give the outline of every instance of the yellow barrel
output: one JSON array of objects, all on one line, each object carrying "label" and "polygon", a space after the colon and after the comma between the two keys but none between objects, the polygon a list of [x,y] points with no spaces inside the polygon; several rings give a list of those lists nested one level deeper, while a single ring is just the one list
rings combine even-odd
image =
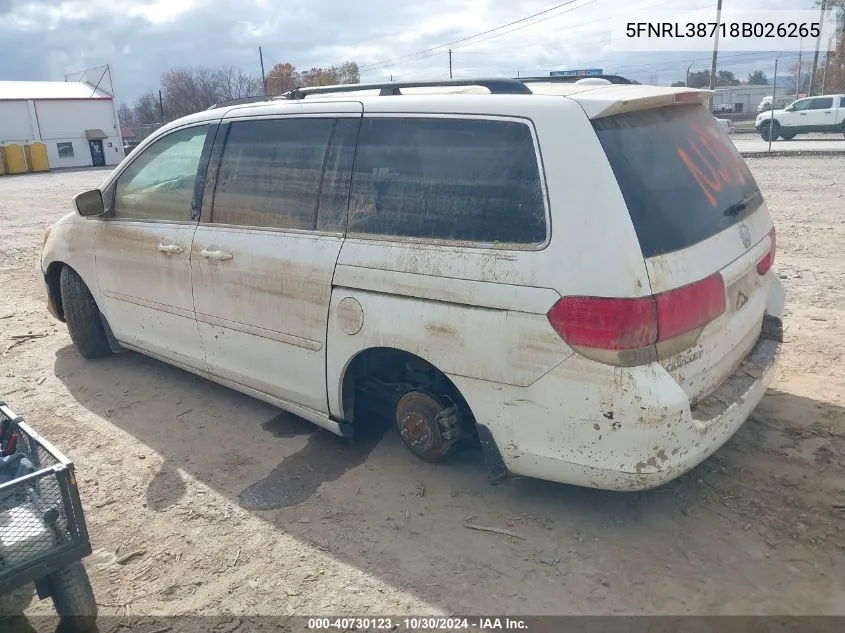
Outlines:
[{"label": "yellow barrel", "polygon": [[2,146],[0,146],[0,176],[5,175],[6,171],[5,164],[5,148]]},{"label": "yellow barrel", "polygon": [[24,145],[25,154],[29,172],[45,172],[49,171],[49,165],[47,152],[45,144],[40,142]]},{"label": "yellow barrel", "polygon": [[10,144],[5,147],[5,154],[7,173],[10,174],[22,174],[27,172],[27,165],[26,158],[23,146],[18,144]]}]

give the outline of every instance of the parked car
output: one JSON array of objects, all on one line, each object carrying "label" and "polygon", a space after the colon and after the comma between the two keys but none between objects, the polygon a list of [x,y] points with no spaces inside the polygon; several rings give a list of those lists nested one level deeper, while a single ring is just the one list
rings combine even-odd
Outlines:
[{"label": "parked car", "polygon": [[722,127],[725,132],[730,133],[734,132],[734,125],[731,120],[727,119],[716,118],[716,120],[721,127]]},{"label": "parked car", "polygon": [[75,196],[76,209],[47,231],[41,262],[50,313],[64,321],[79,352],[88,359],[134,349],[278,406],[344,437],[370,420],[355,417],[356,399],[382,401],[407,448],[425,460],[442,460],[460,443],[479,443],[493,482],[510,473],[592,487],[632,491],[654,487],[687,471],[712,454],[737,431],[765,393],[780,352],[783,288],[772,270],[776,237],[768,209],[749,168],[706,107],[709,92],[638,85],[560,83],[546,79],[470,81],[307,88],[264,102],[209,110],[172,122],[149,137],[95,189]]},{"label": "parked car", "polygon": [[755,122],[755,127],[764,140],[775,140],[779,137],[785,140],[790,140],[799,134],[810,133],[828,133],[841,134],[845,133],[845,94],[818,96],[796,100],[781,110],[769,111],[758,115]]},{"label": "parked car", "polygon": [[[770,95],[763,98],[763,100],[758,104],[757,109],[758,113],[770,111],[773,106],[773,96]],[[790,96],[778,96],[775,102],[775,108],[783,108],[794,100],[795,100],[795,95]],[[800,97],[804,95],[797,95]]]}]

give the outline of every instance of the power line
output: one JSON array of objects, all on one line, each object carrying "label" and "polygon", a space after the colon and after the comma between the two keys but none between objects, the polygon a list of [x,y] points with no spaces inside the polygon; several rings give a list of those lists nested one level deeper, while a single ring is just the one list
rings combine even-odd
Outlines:
[{"label": "power line", "polygon": [[371,70],[381,66],[435,51],[467,41],[532,19],[549,13],[565,6],[572,4],[579,0],[568,0],[550,8],[508,23],[444,44],[438,45],[433,47],[395,58],[372,63],[361,66],[359,70],[364,71]]}]

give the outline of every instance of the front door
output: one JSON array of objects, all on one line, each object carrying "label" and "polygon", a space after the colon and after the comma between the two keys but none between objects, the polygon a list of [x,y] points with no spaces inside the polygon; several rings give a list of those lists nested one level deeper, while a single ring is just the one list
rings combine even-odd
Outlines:
[{"label": "front door", "polygon": [[235,121],[217,135],[225,137],[212,201],[204,199],[203,217],[193,241],[191,264],[195,309],[209,372],[222,379],[315,411],[327,413],[325,350],[332,277],[342,242],[353,156],[362,109],[360,104],[332,104],[326,115]]},{"label": "front door", "polygon": [[89,140],[89,147],[92,159],[92,163],[94,167],[105,166],[105,161],[104,150],[102,140]]},{"label": "front door", "polygon": [[178,129],[157,140],[137,156],[116,181],[112,206],[108,218],[101,221],[95,237],[95,252],[98,280],[108,321],[117,339],[128,346],[194,370],[205,371],[204,356],[193,310],[189,261],[192,242],[198,218],[196,203],[201,185],[194,185],[207,137],[213,137],[214,126],[200,125]]}]

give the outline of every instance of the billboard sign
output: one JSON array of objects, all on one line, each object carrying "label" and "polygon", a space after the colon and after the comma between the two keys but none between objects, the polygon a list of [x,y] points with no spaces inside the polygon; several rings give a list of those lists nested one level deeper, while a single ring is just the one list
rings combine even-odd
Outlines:
[{"label": "billboard sign", "polygon": [[603,69],[580,69],[578,70],[573,70],[551,71],[550,74],[551,77],[584,77],[600,75],[604,75]]}]

